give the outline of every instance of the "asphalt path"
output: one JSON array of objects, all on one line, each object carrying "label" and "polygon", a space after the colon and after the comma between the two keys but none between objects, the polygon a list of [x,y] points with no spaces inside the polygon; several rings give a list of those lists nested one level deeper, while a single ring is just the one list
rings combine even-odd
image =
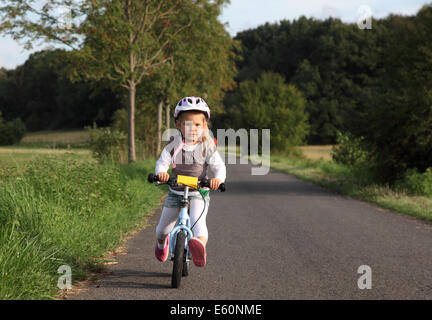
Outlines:
[{"label": "asphalt path", "polygon": [[251,165],[227,165],[227,193],[212,191],[207,223],[209,230],[209,240],[207,248],[207,265],[201,269],[191,264],[190,276],[183,278],[180,289],[170,288],[172,262],[159,263],[154,256],[155,230],[160,214],[160,209],[147,221],[151,224],[131,238],[126,245],[126,254],[118,257],[118,264],[109,266],[108,273],[96,281],[88,283],[80,293],[69,295],[67,299],[247,299],[432,299],[432,224],[380,208],[376,205],[342,196],[286,174],[270,170],[269,174],[261,176],[251,176]]}]

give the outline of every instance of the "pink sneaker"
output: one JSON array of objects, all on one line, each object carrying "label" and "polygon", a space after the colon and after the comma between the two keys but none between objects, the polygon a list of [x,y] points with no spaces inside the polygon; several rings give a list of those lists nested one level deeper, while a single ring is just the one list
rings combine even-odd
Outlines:
[{"label": "pink sneaker", "polygon": [[205,247],[202,241],[198,238],[194,237],[194,238],[190,239],[188,243],[189,249],[192,255],[192,259],[195,265],[199,267],[201,267],[205,266],[206,262],[206,252]]},{"label": "pink sneaker", "polygon": [[164,248],[163,249],[159,249],[157,244],[156,243],[155,251],[155,255],[158,260],[162,262],[164,262],[167,260],[169,251],[169,236],[167,236],[166,240],[166,244]]}]

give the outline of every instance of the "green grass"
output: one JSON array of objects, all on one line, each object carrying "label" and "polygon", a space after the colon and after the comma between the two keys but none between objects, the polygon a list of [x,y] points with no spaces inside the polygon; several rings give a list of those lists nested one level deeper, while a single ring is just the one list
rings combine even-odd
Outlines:
[{"label": "green grass", "polygon": [[0,168],[6,168],[23,169],[26,165],[28,163],[34,159],[39,158],[46,158],[52,155],[61,155],[65,154],[71,158],[78,160],[87,161],[91,162],[92,161],[96,162],[96,160],[92,159],[90,151],[85,149],[51,149],[36,147],[16,147],[18,146],[10,147],[5,147],[1,146],[0,149]]},{"label": "green grass", "polygon": [[371,202],[390,210],[409,215],[428,221],[432,221],[432,198],[427,196],[418,195],[414,194],[409,190],[374,183],[371,173],[365,168],[353,168],[327,160],[321,159],[312,159],[300,156],[295,157],[279,155],[271,156],[271,168],[273,169],[291,174],[299,178],[319,185],[335,191],[346,196]]},{"label": "green grass", "polygon": [[132,165],[103,165],[87,160],[78,158],[71,154],[35,156],[30,163],[22,160],[20,170],[4,169],[0,178],[0,249],[0,299],[52,299],[58,296],[57,282],[60,275],[56,272],[61,265],[69,265],[72,269],[73,283],[89,277],[91,272],[103,269],[105,252],[114,250],[131,231],[141,228],[145,225],[144,217],[160,204],[160,199],[167,190],[156,188],[145,181],[148,173],[153,171],[155,159],[148,159]]}]

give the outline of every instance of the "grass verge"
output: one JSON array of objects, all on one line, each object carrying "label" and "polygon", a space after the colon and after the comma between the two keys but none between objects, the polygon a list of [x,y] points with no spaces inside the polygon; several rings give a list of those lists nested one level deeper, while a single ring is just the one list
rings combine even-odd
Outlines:
[{"label": "grass verge", "polygon": [[416,195],[409,191],[401,188],[395,188],[388,185],[381,185],[373,182],[369,171],[364,168],[353,168],[330,161],[322,159],[310,159],[300,156],[294,157],[279,155],[271,156],[271,168],[286,173],[291,174],[301,179],[314,183],[350,197],[371,202],[376,204],[384,208],[415,217],[427,221],[432,221],[432,198],[425,196]]},{"label": "grass verge", "polygon": [[154,159],[148,159],[132,165],[102,165],[64,154],[36,157],[19,172],[3,171],[0,180],[0,271],[0,299],[53,299],[61,292],[57,286],[59,277],[58,268],[63,265],[71,267],[73,284],[89,277],[91,272],[103,269],[105,252],[114,250],[131,231],[143,227],[145,223],[144,217],[159,204],[162,196],[167,190],[156,188],[145,181],[148,173],[154,170]]}]

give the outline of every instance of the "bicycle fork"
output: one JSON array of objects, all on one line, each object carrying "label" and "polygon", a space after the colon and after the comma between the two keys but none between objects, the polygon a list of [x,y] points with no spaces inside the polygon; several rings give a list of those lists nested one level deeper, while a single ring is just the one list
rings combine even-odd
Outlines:
[{"label": "bicycle fork", "polygon": [[188,199],[188,195],[189,187],[185,185],[185,191],[183,201],[183,205],[180,210],[179,217],[175,227],[173,229],[170,234],[170,250],[171,260],[173,260],[174,253],[177,237],[178,232],[184,232],[186,235],[186,241],[185,245],[186,253],[186,261],[190,261],[190,254],[188,246],[188,241],[194,236],[190,228],[190,219],[188,213],[188,206],[189,202]]}]

